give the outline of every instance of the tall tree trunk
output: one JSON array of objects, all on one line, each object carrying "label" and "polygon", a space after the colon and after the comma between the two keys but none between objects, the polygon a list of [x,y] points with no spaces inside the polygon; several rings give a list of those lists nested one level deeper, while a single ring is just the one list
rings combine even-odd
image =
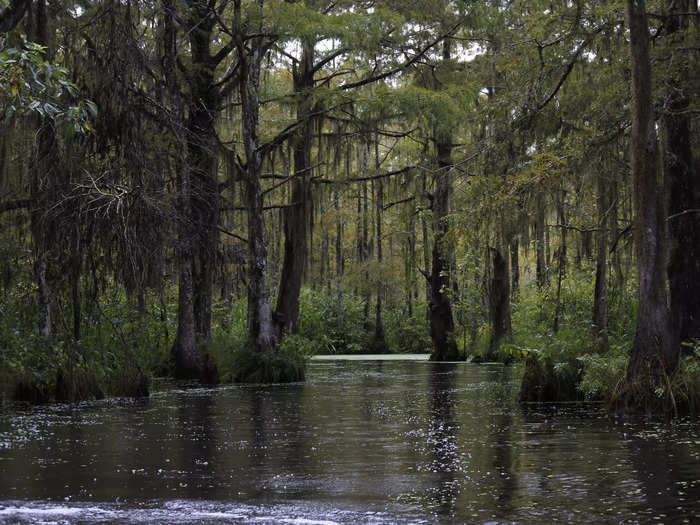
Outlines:
[{"label": "tall tree trunk", "polygon": [[[668,108],[663,120],[665,145],[664,150],[664,170],[670,196],[668,225],[673,239],[668,274],[670,285],[671,313],[681,342],[700,339],[700,262],[700,230],[698,217],[700,206],[700,185],[698,168],[693,155],[690,137],[691,124],[688,111],[689,103],[689,76],[692,69],[689,56],[691,51],[674,48],[671,52],[674,78],[668,82],[666,107]],[[684,48],[684,37],[688,30],[688,13],[691,9],[689,0],[669,0],[666,27],[669,37],[669,46]],[[697,65],[697,61],[693,59],[692,64]]]},{"label": "tall tree trunk", "polygon": [[[54,127],[50,118],[40,118],[37,122],[39,128],[36,137],[35,153],[32,162],[31,195],[34,205],[31,215],[31,229],[34,247],[34,275],[37,286],[39,311],[39,334],[49,345],[53,332],[51,291],[47,276],[47,267],[51,254],[51,245],[52,233],[50,229],[51,222],[46,215],[52,204],[49,199],[55,199],[59,173],[58,156],[58,146]],[[36,43],[49,47],[47,12],[44,0],[36,0],[36,11],[33,15],[30,29],[31,37]]]},{"label": "tall tree trunk", "polygon": [[196,331],[194,311],[194,301],[192,257],[192,234],[190,221],[191,213],[190,207],[191,197],[190,173],[186,155],[186,145],[184,107],[176,72],[177,54],[177,35],[173,16],[174,10],[173,0],[163,0],[164,11],[163,18],[164,57],[163,64],[170,105],[170,123],[175,142],[175,155],[174,168],[177,175],[178,239],[177,255],[178,263],[178,294],[177,333],[171,352],[174,364],[174,374],[176,378],[190,379],[199,377],[201,372],[201,362],[196,343]]},{"label": "tall tree trunk", "polygon": [[491,334],[486,360],[492,361],[496,359],[500,344],[503,338],[511,333],[511,318],[510,295],[507,254],[507,250],[504,245],[503,248],[489,248],[492,255],[492,277],[489,285],[489,313],[491,328]]},{"label": "tall tree trunk", "polygon": [[204,340],[211,336],[211,308],[213,292],[213,279],[215,270],[219,239],[218,229],[220,210],[220,198],[217,181],[218,141],[215,125],[221,106],[221,96],[214,71],[220,59],[212,56],[210,47],[213,40],[213,30],[216,20],[209,5],[187,0],[187,33],[190,43],[192,66],[187,78],[189,88],[187,95],[188,117],[186,121],[187,141],[187,159],[189,164],[191,189],[190,200],[191,219],[196,232],[192,253],[193,259],[193,303],[197,337]]},{"label": "tall tree trunk", "polygon": [[302,43],[302,54],[300,62],[293,72],[294,90],[299,98],[297,105],[297,120],[303,121],[293,139],[294,159],[294,176],[292,182],[291,202],[284,212],[284,258],[276,310],[276,317],[281,333],[289,334],[298,332],[299,299],[303,276],[307,266],[310,211],[312,205],[311,190],[311,154],[313,131],[311,90],[314,85],[314,42],[306,37]]},{"label": "tall tree trunk", "polygon": [[335,276],[337,291],[337,305],[338,327],[341,333],[344,327],[343,284],[342,286],[344,271],[343,240],[343,226],[340,211],[340,199],[337,187],[334,191],[334,207],[336,215],[336,228],[335,251]]},{"label": "tall tree trunk", "polygon": [[[365,289],[363,294],[364,304],[364,326],[368,331],[370,327],[369,315],[370,309],[371,291],[369,287],[370,278],[368,264],[370,254],[369,243],[369,211],[368,182],[363,180],[362,187],[361,233],[361,246],[360,261],[365,267],[363,271],[364,275]],[[369,144],[362,141],[361,146],[361,176],[366,178],[368,166],[368,152]]]},{"label": "tall tree trunk", "polygon": [[[452,243],[447,237],[449,231],[448,216],[453,187],[452,174],[452,135],[450,130],[435,130],[435,145],[437,156],[438,170],[432,203],[434,238],[432,254],[432,269],[430,275],[430,334],[433,341],[433,352],[430,359],[437,361],[452,361],[460,358],[454,334],[454,323],[450,297],[452,289],[450,278],[450,264],[454,259]],[[443,43],[443,60],[448,61],[451,57],[451,42],[447,38]]]},{"label": "tall tree trunk", "polygon": [[[617,402],[619,410],[653,412],[671,410],[670,378],[677,366],[679,351],[672,334],[665,284],[663,208],[658,180],[658,148],[655,125],[649,52],[649,34],[644,0],[626,0],[626,17],[630,32],[630,44],[632,79],[632,102],[631,157],[635,202],[634,232],[637,255],[639,290],[637,328],[625,380]],[[658,395],[659,388],[664,393],[663,397]]]},{"label": "tall tree trunk", "polygon": [[409,317],[413,317],[413,301],[416,294],[417,293],[415,279],[416,255],[416,234],[415,213],[411,212],[409,216],[409,235],[407,239],[407,258],[405,266],[405,277],[407,285],[407,311]]},{"label": "tall tree trunk", "polygon": [[80,227],[76,224],[74,234],[73,245],[71,251],[71,270],[70,274],[71,288],[72,311],[73,317],[73,337],[75,341],[81,341],[82,315],[82,310],[80,288],[80,282],[82,262],[82,253],[80,243]]},{"label": "tall tree trunk", "polygon": [[[422,245],[424,270],[427,274],[431,274],[431,251],[427,220],[426,219],[424,214],[421,214],[421,223]],[[426,280],[425,295],[425,299],[427,307],[426,312],[426,317],[429,322],[430,320],[430,308],[432,291],[430,280]],[[422,177],[423,189],[423,194],[427,195],[427,175],[425,172]]]},{"label": "tall tree trunk", "polygon": [[270,304],[268,282],[267,252],[264,221],[264,198],[260,182],[262,163],[258,131],[260,102],[259,95],[260,72],[267,45],[263,36],[254,36],[246,43],[239,34],[237,45],[240,56],[240,67],[242,74],[240,89],[242,120],[242,137],[246,155],[245,178],[248,219],[249,270],[248,275],[248,341],[256,351],[276,351],[279,337]]},{"label": "tall tree trunk", "polygon": [[563,190],[561,190],[562,195],[557,207],[557,211],[559,222],[561,229],[561,242],[558,254],[558,272],[556,298],[553,326],[553,331],[556,333],[559,329],[562,305],[561,297],[562,285],[566,273],[567,257],[567,235],[568,231],[566,215],[563,206]]},{"label": "tall tree trunk", "polygon": [[545,217],[544,200],[541,194],[541,190],[538,190],[535,204],[536,208],[535,213],[535,231],[536,253],[536,282],[539,289],[543,288],[547,282],[547,271],[545,259]]},{"label": "tall tree trunk", "polygon": [[[372,345],[375,352],[380,353],[385,352],[387,347],[385,337],[382,316],[382,303],[384,292],[384,284],[380,275],[377,285],[377,297],[376,302],[374,335]],[[377,259],[378,267],[381,269],[383,261],[382,242],[382,222],[383,200],[383,184],[381,179],[376,180],[377,188],[375,199],[376,217],[376,241]],[[376,161],[378,170],[379,161],[377,157]],[[374,152],[377,153],[376,147]]]},{"label": "tall tree trunk", "polygon": [[608,328],[607,309],[607,274],[608,240],[608,226],[610,225],[607,192],[604,177],[600,173],[597,177],[597,186],[598,194],[597,199],[598,225],[596,235],[596,271],[594,295],[593,320],[593,335],[599,342],[599,351],[604,352],[608,349],[608,341],[607,332]]},{"label": "tall tree trunk", "polygon": [[449,230],[447,219],[452,188],[451,171],[451,153],[452,145],[448,142],[438,142],[436,146],[438,154],[438,172],[433,203],[434,229],[435,235],[432,253],[432,269],[430,275],[430,333],[434,346],[431,359],[438,361],[453,361],[459,359],[459,355],[454,335],[454,324],[450,298],[451,289],[449,272],[450,250],[450,242],[446,237]]},{"label": "tall tree trunk", "polygon": [[519,269],[519,241],[517,236],[513,235],[510,242],[511,274],[511,283],[510,292],[513,299],[517,298],[519,291],[520,274]]}]

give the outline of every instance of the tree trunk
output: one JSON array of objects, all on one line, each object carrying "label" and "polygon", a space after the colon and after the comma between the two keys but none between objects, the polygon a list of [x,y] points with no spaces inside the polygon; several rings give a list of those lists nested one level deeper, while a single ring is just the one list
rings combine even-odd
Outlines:
[{"label": "tree trunk", "polygon": [[[50,118],[40,118],[37,123],[39,128],[36,137],[35,155],[32,164],[31,193],[34,206],[31,212],[31,229],[34,247],[34,275],[37,286],[39,311],[39,334],[49,345],[53,333],[52,326],[51,290],[47,278],[47,267],[51,254],[51,244],[52,232],[48,230],[51,223],[45,215],[51,206],[49,199],[56,198],[55,189],[58,184],[58,146],[53,125]],[[38,0],[36,4],[36,13],[32,20],[31,38],[37,43],[48,47],[48,34],[46,8],[44,0]]]},{"label": "tree trunk", "polygon": [[[664,150],[664,170],[670,196],[668,224],[673,241],[668,272],[670,284],[671,314],[681,342],[700,339],[700,265],[700,229],[698,220],[700,207],[700,183],[698,179],[697,164],[693,156],[691,141],[688,91],[689,87],[690,51],[673,49],[671,63],[679,65],[673,70],[676,77],[667,83],[668,87],[666,107],[668,108],[663,120],[665,145]],[[687,0],[668,1],[669,11],[666,26],[671,46],[683,47],[684,35],[688,29],[688,15],[691,3]]]},{"label": "tree trunk", "polygon": [[276,317],[281,334],[292,334],[298,332],[299,299],[303,276],[307,265],[309,229],[309,209],[312,205],[311,190],[311,157],[313,122],[311,117],[312,109],[311,90],[314,85],[314,73],[313,69],[314,45],[310,39],[303,39],[301,62],[293,73],[294,90],[299,98],[297,105],[297,119],[303,122],[293,140],[294,172],[292,187],[291,202],[284,212],[284,258],[276,310]]},{"label": "tree trunk", "polygon": [[80,288],[80,283],[82,260],[82,254],[80,244],[80,228],[76,225],[74,233],[73,245],[71,253],[71,272],[70,276],[73,322],[73,337],[75,341],[81,341],[82,315],[82,310]]},{"label": "tree trunk", "polygon": [[607,311],[607,270],[608,244],[609,208],[607,196],[607,190],[603,176],[599,174],[597,178],[597,186],[598,194],[597,198],[598,226],[596,234],[596,270],[593,315],[593,335],[599,341],[598,346],[600,353],[608,350],[608,341],[607,332],[608,328]]},{"label": "tree trunk", "polygon": [[265,53],[265,42],[263,36],[255,36],[245,43],[239,34],[238,48],[240,55],[242,77],[240,83],[240,89],[242,120],[242,136],[246,157],[246,172],[245,177],[248,218],[249,271],[248,276],[248,335],[249,343],[257,351],[276,351],[279,337],[270,304],[268,284],[267,249],[266,245],[263,209],[264,201],[260,181],[262,162],[258,133],[259,117],[259,87],[261,66]]},{"label": "tree trunk", "polygon": [[568,231],[567,227],[566,216],[563,207],[563,194],[562,199],[559,203],[557,212],[559,221],[561,227],[561,242],[558,254],[558,271],[556,299],[553,327],[553,332],[558,332],[559,328],[562,304],[561,299],[562,284],[566,273],[567,257],[567,235]]},{"label": "tree trunk", "polygon": [[[432,202],[434,239],[432,254],[432,268],[429,279],[430,287],[429,317],[430,323],[430,334],[433,341],[433,352],[430,359],[437,361],[453,361],[460,358],[454,334],[454,323],[450,297],[452,290],[450,279],[450,264],[454,259],[453,244],[447,237],[449,230],[448,216],[453,187],[452,174],[452,130],[442,129],[435,129],[435,141],[438,169]],[[443,61],[451,60],[451,42],[447,38],[443,43]]]},{"label": "tree trunk", "polygon": [[187,33],[190,43],[192,65],[187,77],[189,90],[187,95],[188,117],[185,123],[187,132],[187,158],[191,184],[190,203],[191,219],[196,232],[192,249],[193,263],[193,304],[197,336],[203,340],[209,339],[211,331],[211,308],[213,292],[213,279],[216,263],[219,239],[218,229],[220,209],[217,178],[218,140],[215,128],[215,122],[221,107],[221,97],[215,73],[218,60],[212,56],[210,47],[212,42],[215,19],[211,14],[211,8],[204,3],[188,2],[187,17]]},{"label": "tree trunk", "polygon": [[519,293],[519,283],[520,279],[519,264],[519,242],[517,236],[514,235],[511,240],[510,243],[511,271],[511,287],[510,291],[512,298],[516,298]]},{"label": "tree trunk", "polygon": [[[384,285],[380,275],[377,285],[377,292],[374,334],[372,343],[373,351],[377,353],[384,353],[387,349],[382,317],[382,303],[384,292]],[[382,222],[383,200],[383,186],[382,179],[377,179],[377,189],[375,198],[376,218],[376,243],[378,268],[381,269],[383,260],[382,245]],[[378,170],[379,161],[377,157],[376,161]],[[375,154],[377,150],[375,146]]]},{"label": "tree trunk", "polygon": [[485,359],[489,361],[496,360],[501,340],[511,333],[511,320],[510,293],[507,256],[507,252],[504,248],[505,256],[498,248],[490,248],[492,255],[492,277],[489,288],[489,309],[491,329],[491,335],[488,349]]},{"label": "tree trunk", "polygon": [[542,289],[547,284],[547,271],[545,259],[545,218],[544,201],[541,195],[541,190],[538,190],[536,199],[535,222],[536,259],[536,281],[538,288]]},{"label": "tree trunk", "polygon": [[174,377],[181,379],[191,379],[199,377],[201,372],[201,362],[196,343],[196,329],[193,303],[194,303],[192,257],[192,234],[189,220],[191,216],[190,204],[191,200],[191,191],[189,167],[186,157],[186,146],[184,108],[176,72],[177,54],[177,35],[173,17],[174,7],[172,0],[164,0],[163,30],[164,46],[164,72],[170,101],[171,127],[175,142],[176,153],[174,167],[177,176],[178,238],[177,256],[178,262],[178,294],[177,333],[171,352],[174,364]]},{"label": "tree trunk", "polygon": [[[371,292],[369,287],[370,279],[368,265],[370,253],[369,244],[369,210],[368,185],[367,181],[362,181],[362,188],[361,230],[360,257],[360,261],[363,266],[365,289],[363,294],[364,298],[364,328],[369,331],[370,327],[369,315],[370,311]],[[361,148],[361,177],[367,176],[368,156],[369,143],[362,142],[360,146]]]},{"label": "tree trunk", "polygon": [[[669,390],[670,378],[678,364],[678,346],[673,338],[666,295],[663,233],[663,206],[661,200],[662,193],[658,184],[658,151],[652,95],[651,68],[649,56],[649,34],[644,0],[626,0],[626,17],[630,32],[630,44],[632,79],[632,101],[631,158],[635,200],[634,236],[637,253],[639,290],[637,328],[626,376],[617,404],[619,410],[651,412],[668,411],[672,410],[672,398]],[[663,396],[658,395],[659,391],[665,392]]]},{"label": "tree trunk", "polygon": [[[427,221],[423,213],[421,215],[421,230],[422,238],[423,258],[424,270],[427,274],[431,274],[431,251]],[[427,307],[426,316],[427,320],[430,321],[431,288],[431,284],[429,280],[426,280],[425,295],[425,299]],[[424,173],[422,182],[423,184],[423,194],[427,194],[427,174]]]},{"label": "tree trunk", "polygon": [[417,293],[415,280],[416,252],[416,234],[415,213],[410,213],[409,218],[409,236],[407,239],[407,260],[405,266],[405,277],[407,285],[407,311],[409,317],[413,317],[413,302],[414,298]]},{"label": "tree trunk", "polygon": [[442,142],[438,142],[436,146],[438,157],[438,170],[435,193],[433,197],[434,239],[432,254],[432,268],[429,281],[431,286],[430,295],[430,333],[434,346],[431,359],[437,361],[453,361],[459,359],[459,355],[454,335],[454,324],[450,298],[451,289],[449,270],[451,243],[446,237],[449,230],[447,220],[450,198],[452,190],[451,169],[452,165],[451,156],[452,145],[449,136]]}]

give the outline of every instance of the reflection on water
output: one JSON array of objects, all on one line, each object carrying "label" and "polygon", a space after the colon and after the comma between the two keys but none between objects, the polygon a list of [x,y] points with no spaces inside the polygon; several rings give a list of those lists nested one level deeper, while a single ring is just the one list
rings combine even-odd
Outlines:
[{"label": "reflection on water", "polygon": [[305,384],[262,386],[233,386],[210,389],[166,389],[143,401],[122,400],[13,410],[0,414],[0,523],[300,523],[577,522],[606,523],[631,522],[691,523],[700,520],[700,429],[697,422],[683,421],[668,425],[653,422],[615,423],[596,407],[533,405],[522,408],[514,402],[519,377],[514,369],[498,366],[416,361],[313,361]]}]

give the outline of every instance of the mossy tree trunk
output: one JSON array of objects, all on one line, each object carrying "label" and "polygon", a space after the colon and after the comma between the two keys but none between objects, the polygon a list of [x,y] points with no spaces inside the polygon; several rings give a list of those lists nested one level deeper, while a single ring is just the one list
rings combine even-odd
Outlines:
[{"label": "mossy tree trunk", "polygon": [[[665,276],[663,210],[662,193],[658,184],[659,160],[652,91],[651,67],[649,55],[649,37],[645,0],[626,0],[626,18],[630,31],[630,46],[632,77],[632,121],[630,153],[634,188],[635,208],[634,236],[637,255],[639,291],[637,327],[626,375],[617,404],[618,409],[624,412],[662,412],[671,410],[670,378],[678,364],[679,351],[672,332],[666,290]],[[657,392],[665,392],[661,397]]]},{"label": "mossy tree trunk", "polygon": [[[383,353],[387,351],[387,347],[382,316],[382,303],[384,295],[384,283],[380,274],[377,284],[377,293],[375,313],[375,319],[374,334],[372,342],[373,351],[379,353]],[[384,188],[382,178],[378,178],[375,182],[375,209],[376,213],[375,217],[376,221],[375,229],[376,245],[376,253],[378,268],[382,268],[383,260],[382,227],[382,223]],[[375,169],[378,174],[380,168],[379,151],[378,147],[379,143],[379,138],[377,134],[375,141]]]},{"label": "mossy tree trunk", "polygon": [[607,195],[608,191],[603,175],[599,174],[596,179],[597,183],[597,212],[598,218],[596,236],[596,271],[594,293],[593,318],[593,335],[599,342],[599,349],[602,353],[607,350],[608,345],[607,288],[608,230],[610,213]]},{"label": "mossy tree trunk", "polygon": [[[59,170],[58,146],[54,125],[51,118],[37,118],[38,129],[32,162],[31,199],[33,206],[31,213],[31,228],[34,247],[34,275],[37,286],[39,311],[39,334],[44,341],[49,343],[53,333],[51,289],[47,275],[47,269],[52,251],[51,247],[53,234],[50,230],[51,223],[46,214],[53,204],[50,200],[57,197]],[[30,22],[30,35],[36,43],[46,46],[50,54],[46,6],[44,0],[37,0]]]},{"label": "mossy tree trunk", "polygon": [[691,124],[689,116],[689,76],[693,70],[697,71],[698,61],[691,58],[691,51],[687,50],[686,36],[689,31],[688,15],[691,3],[687,0],[668,1],[668,17],[665,25],[669,38],[671,63],[678,65],[674,70],[674,77],[667,82],[666,103],[667,111],[663,118],[664,138],[664,169],[670,197],[668,224],[673,241],[668,275],[670,284],[671,312],[680,341],[685,342],[700,338],[700,186],[697,162],[693,157],[691,142]]},{"label": "mossy tree trunk", "polygon": [[430,334],[433,341],[433,351],[431,359],[437,361],[451,361],[459,359],[459,355],[454,335],[454,322],[450,298],[451,290],[449,265],[451,244],[448,238],[449,226],[448,222],[449,204],[452,191],[451,168],[452,168],[451,153],[452,147],[448,137],[445,142],[437,142],[436,147],[438,154],[438,171],[432,206],[434,225],[434,240],[432,252],[432,269],[429,277],[430,289],[429,317],[430,323]]},{"label": "mossy tree trunk", "polygon": [[[259,117],[260,103],[259,92],[262,61],[273,42],[268,37],[255,35],[247,39],[241,33],[235,36],[239,55],[241,76],[239,85],[241,105],[242,136],[246,158],[244,170],[248,219],[248,287],[247,291],[248,307],[248,335],[249,343],[257,352],[276,351],[278,347],[279,337],[277,326],[273,318],[268,286],[268,272],[264,217],[264,196],[261,184],[263,158],[259,136]],[[240,28],[241,2],[235,2],[237,24]]]},{"label": "mossy tree trunk", "polygon": [[488,249],[492,256],[492,274],[489,286],[489,320],[491,327],[491,333],[488,350],[485,359],[491,361],[496,360],[501,341],[511,333],[511,326],[510,284],[508,267],[507,252],[504,246],[504,249],[492,248]]},{"label": "mossy tree trunk", "polygon": [[177,222],[178,240],[177,254],[178,268],[178,299],[177,332],[171,352],[174,364],[174,374],[176,378],[188,379],[200,377],[202,366],[196,343],[196,328],[194,310],[193,264],[192,253],[192,233],[190,224],[191,186],[189,167],[186,156],[185,111],[176,71],[177,55],[177,32],[174,20],[174,5],[172,0],[163,0],[163,33],[164,56],[163,61],[164,73],[170,106],[169,110],[170,114],[169,123],[174,139],[176,151],[174,165],[176,176],[177,204],[178,218]]},{"label": "mossy tree trunk", "polygon": [[314,86],[314,45],[312,39],[306,38],[302,40],[302,53],[300,62],[293,71],[294,91],[299,98],[296,110],[298,119],[301,123],[292,140],[293,144],[294,172],[292,182],[291,202],[284,211],[284,259],[276,309],[276,317],[281,333],[292,334],[298,332],[299,300],[303,277],[307,266],[310,217],[309,215],[312,204],[311,187],[311,155],[313,131],[311,90]]}]

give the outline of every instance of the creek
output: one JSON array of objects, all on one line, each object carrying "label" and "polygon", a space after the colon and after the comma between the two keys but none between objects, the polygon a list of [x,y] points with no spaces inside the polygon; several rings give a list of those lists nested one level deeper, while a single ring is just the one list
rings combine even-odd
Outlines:
[{"label": "creek", "polygon": [[519,377],[516,368],[462,363],[431,363],[420,357],[404,360],[363,357],[359,359],[323,359],[311,361],[304,384],[224,386],[215,388],[187,388],[166,382],[147,399],[114,399],[77,404],[5,409],[0,415],[0,523],[38,524],[227,523],[357,524],[422,523],[697,523],[700,518],[700,425],[697,420],[682,419],[671,423],[643,420],[614,420],[598,404],[520,405],[516,402]]}]

